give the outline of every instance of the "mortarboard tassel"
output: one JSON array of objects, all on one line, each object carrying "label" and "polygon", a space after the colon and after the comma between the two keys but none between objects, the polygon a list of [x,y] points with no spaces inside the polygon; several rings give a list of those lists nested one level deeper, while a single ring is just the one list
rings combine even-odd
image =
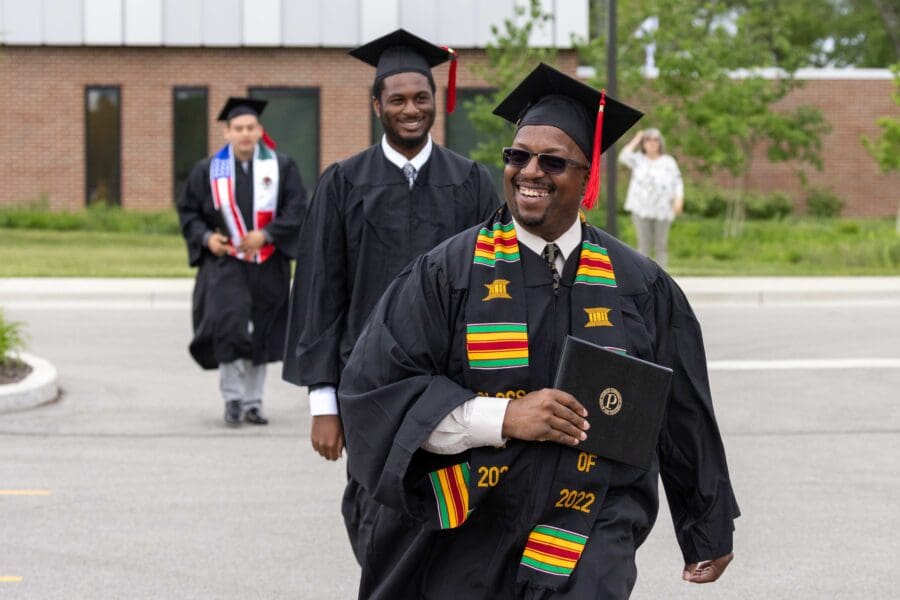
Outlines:
[{"label": "mortarboard tassel", "polygon": [[459,54],[454,50],[447,46],[442,46],[451,56],[449,70],[446,109],[447,113],[453,113],[455,109],[456,97],[457,56]]},{"label": "mortarboard tassel", "polygon": [[594,134],[594,139],[590,172],[583,199],[581,205],[588,210],[594,207],[599,194],[601,175],[600,169],[601,165],[602,139],[602,135],[605,101],[605,90],[602,90],[599,104],[597,121]]},{"label": "mortarboard tassel", "polygon": [[265,130],[263,130],[262,141],[269,149],[276,150],[277,144],[268,134]]}]

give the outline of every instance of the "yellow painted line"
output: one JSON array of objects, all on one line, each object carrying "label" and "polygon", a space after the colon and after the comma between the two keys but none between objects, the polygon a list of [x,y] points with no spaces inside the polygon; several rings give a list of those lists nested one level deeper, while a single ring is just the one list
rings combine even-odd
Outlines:
[{"label": "yellow painted line", "polygon": [[48,496],[52,494],[52,490],[30,489],[0,489],[0,496]]},{"label": "yellow painted line", "polygon": [[23,576],[0,576],[0,583],[18,583],[23,580]]}]

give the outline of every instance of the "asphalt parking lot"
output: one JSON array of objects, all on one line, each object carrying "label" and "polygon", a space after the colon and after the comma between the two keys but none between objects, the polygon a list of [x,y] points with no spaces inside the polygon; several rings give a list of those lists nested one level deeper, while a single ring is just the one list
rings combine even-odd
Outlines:
[{"label": "asphalt parking lot", "polygon": [[[348,546],[339,510],[345,465],[321,461],[309,446],[305,390],[280,382],[278,366],[269,369],[266,404],[271,426],[228,431],[222,424],[215,372],[201,372],[188,358],[189,316],[185,303],[72,302],[60,297],[55,305],[33,301],[11,302],[8,317],[28,322],[32,351],[57,365],[64,394],[57,403],[0,416],[0,598],[354,598],[358,569]],[[681,561],[665,506],[650,539],[639,552],[635,598],[890,598],[896,595],[900,483],[900,302],[829,302],[740,303],[699,301],[695,306],[703,324],[716,408],[743,517],[737,521],[735,560],[719,584],[695,587],[680,581]]]}]

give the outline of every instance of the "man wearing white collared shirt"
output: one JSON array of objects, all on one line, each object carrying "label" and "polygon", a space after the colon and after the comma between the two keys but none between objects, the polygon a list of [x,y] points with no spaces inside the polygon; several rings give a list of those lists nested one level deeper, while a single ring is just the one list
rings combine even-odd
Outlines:
[{"label": "man wearing white collared shirt", "polygon": [[[501,446],[506,440],[502,435],[503,421],[510,398],[482,397],[475,397],[455,409],[440,422],[422,447],[426,450],[440,454],[453,454],[462,452],[469,448],[481,446]],[[558,238],[550,242],[530,232],[514,219],[517,241],[538,255],[544,255],[547,245],[554,244],[558,250],[555,254],[554,263],[557,273],[562,273],[569,257],[582,241],[580,220],[576,219],[569,228]]]},{"label": "man wearing white collared shirt", "polygon": [[429,133],[435,119],[435,86],[429,67],[436,63],[431,56],[444,51],[405,32],[395,32],[352,52],[355,56],[378,66],[372,93],[372,107],[385,132],[380,143],[327,168],[320,177],[301,236],[302,246],[293,283],[292,304],[282,377],[297,385],[308,386],[312,418],[311,441],[315,450],[328,460],[340,458],[344,443],[336,395],[343,368],[368,316],[390,282],[408,263],[453,235],[486,220],[500,204],[487,168],[434,143]]}]

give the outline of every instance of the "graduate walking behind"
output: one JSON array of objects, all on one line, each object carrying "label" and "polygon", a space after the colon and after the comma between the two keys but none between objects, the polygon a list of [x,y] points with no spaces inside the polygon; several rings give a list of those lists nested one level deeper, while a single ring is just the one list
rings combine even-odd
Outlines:
[{"label": "graduate walking behind", "polygon": [[[409,262],[451,236],[484,220],[499,204],[489,173],[484,167],[434,143],[429,132],[435,120],[435,85],[430,68],[452,59],[452,52],[434,45],[401,29],[353,50],[351,55],[377,68],[372,93],[372,107],[385,132],[381,142],[326,169],[319,180],[301,238],[302,246],[295,273],[288,337],[283,368],[283,379],[310,389],[311,441],[315,450],[329,461],[340,457],[344,443],[336,395],[345,363],[369,314],[389,283]],[[454,87],[452,65],[450,91]],[[448,97],[448,111],[454,100]]]},{"label": "graduate walking behind", "polygon": [[299,243],[299,232],[307,205],[307,196],[296,164],[289,156],[278,152],[262,141],[265,135],[259,118],[267,102],[248,98],[230,98],[218,116],[218,121],[224,121],[224,136],[228,143],[214,156],[200,161],[192,171],[177,205],[182,232],[187,244],[190,265],[198,267],[193,297],[193,337],[189,352],[203,369],[219,369],[220,390],[225,402],[224,420],[228,425],[237,426],[243,421],[257,425],[268,424],[262,408],[266,363],[281,360],[284,346],[290,283],[290,259],[296,256]]},{"label": "graduate walking behind", "polygon": [[[413,262],[391,285],[372,314],[346,366],[339,396],[347,439],[349,479],[342,508],[355,553],[362,566],[359,598],[369,600],[498,600],[621,599],[629,596],[636,580],[635,550],[648,536],[658,511],[658,479],[662,476],[685,566],[673,565],[673,575],[698,584],[716,580],[732,559],[733,520],[739,515],[711,400],[699,324],[681,290],[659,266],[581,218],[579,205],[592,206],[599,188],[600,154],[640,118],[640,113],[545,65],[538,66],[494,112],[518,125],[511,147],[503,150],[505,207],[480,226],[461,233]],[[581,442],[592,435],[586,417],[610,407],[596,401],[584,404],[552,385],[567,334],[674,370],[662,426],[649,471],[579,450]]]}]

